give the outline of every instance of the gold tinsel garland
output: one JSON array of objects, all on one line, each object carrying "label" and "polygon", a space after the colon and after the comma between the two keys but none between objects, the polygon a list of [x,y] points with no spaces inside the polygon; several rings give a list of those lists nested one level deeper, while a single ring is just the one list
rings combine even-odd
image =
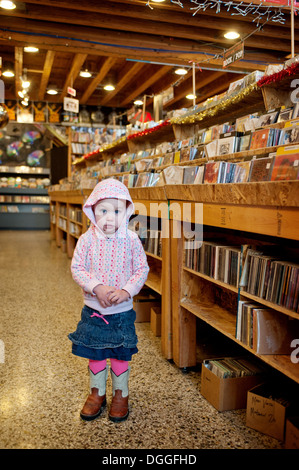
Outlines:
[{"label": "gold tinsel garland", "polygon": [[233,96],[222,101],[214,106],[210,107],[199,113],[172,119],[170,124],[193,124],[201,121],[205,119],[213,117],[230,106],[238,103],[243,100],[249,95],[258,89],[257,83],[253,83],[244,89],[234,96]]}]

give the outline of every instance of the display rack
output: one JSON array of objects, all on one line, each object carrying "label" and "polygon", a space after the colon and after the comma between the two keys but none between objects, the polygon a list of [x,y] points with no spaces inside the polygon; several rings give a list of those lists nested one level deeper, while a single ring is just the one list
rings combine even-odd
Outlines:
[{"label": "display rack", "polygon": [[[0,187],[0,229],[50,229],[49,210],[49,205],[50,201],[47,189],[39,187],[30,187],[29,183],[23,188],[20,182],[17,187],[10,186]],[[25,166],[14,166],[16,167],[0,166],[0,175],[7,178],[11,176],[26,180],[33,177],[45,178],[49,176],[50,170],[46,168],[32,168]]]}]

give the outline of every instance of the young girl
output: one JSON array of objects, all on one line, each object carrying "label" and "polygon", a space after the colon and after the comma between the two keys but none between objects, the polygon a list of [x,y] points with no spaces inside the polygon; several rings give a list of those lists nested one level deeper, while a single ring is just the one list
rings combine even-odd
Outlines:
[{"label": "young girl", "polygon": [[116,422],[125,420],[129,414],[128,403],[128,394],[129,362],[134,354],[138,352],[135,325],[136,314],[133,308],[133,298],[141,289],[146,281],[149,269],[145,253],[137,234],[128,229],[129,220],[134,211],[134,206],[128,190],[125,185],[115,179],[110,178],[97,184],[82,209],[90,220],[90,228],[78,239],[71,265],[72,276],[83,290],[84,298],[84,305],[76,331],[68,336],[72,343],[72,354],[89,359],[90,393],[80,415],[82,419],[89,421],[98,417],[106,404],[106,382],[108,374],[107,358],[110,358],[113,396],[108,418]]}]

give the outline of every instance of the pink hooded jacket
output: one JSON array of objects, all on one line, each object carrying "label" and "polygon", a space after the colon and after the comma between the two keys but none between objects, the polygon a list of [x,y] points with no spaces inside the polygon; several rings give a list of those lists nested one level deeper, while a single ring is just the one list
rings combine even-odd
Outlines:
[{"label": "pink hooded jacket", "polygon": [[[112,314],[130,310],[133,306],[133,298],[142,288],[147,278],[149,269],[145,252],[138,235],[128,228],[129,219],[134,212],[134,205],[128,190],[124,184],[113,178],[109,178],[97,184],[84,205],[83,210],[91,222],[89,229],[79,238],[72,258],[71,269],[73,279],[83,289],[84,303],[88,306],[104,314]],[[93,209],[93,205],[102,199],[115,198],[128,201],[127,206],[127,216],[123,219],[119,228],[113,235],[106,236],[101,229],[97,226]],[[130,294],[130,298],[124,302],[104,308],[100,304],[92,290],[99,284],[110,286],[125,290]]]}]

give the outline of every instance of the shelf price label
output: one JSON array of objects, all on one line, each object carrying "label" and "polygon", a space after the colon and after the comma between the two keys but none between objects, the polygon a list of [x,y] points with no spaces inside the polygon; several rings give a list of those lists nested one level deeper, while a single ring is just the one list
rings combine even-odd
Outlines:
[{"label": "shelf price label", "polygon": [[237,61],[242,59],[244,56],[244,43],[242,42],[238,44],[237,44],[224,52],[223,61],[223,68],[225,68]]}]

